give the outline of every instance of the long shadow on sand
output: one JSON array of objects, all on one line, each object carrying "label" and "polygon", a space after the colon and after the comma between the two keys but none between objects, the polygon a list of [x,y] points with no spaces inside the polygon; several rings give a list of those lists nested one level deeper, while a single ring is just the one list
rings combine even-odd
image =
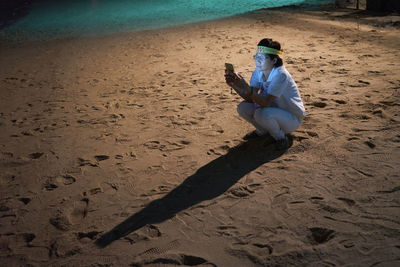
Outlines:
[{"label": "long shadow on sand", "polygon": [[118,225],[111,230],[100,237],[96,242],[97,247],[106,247],[114,241],[135,231],[148,224],[160,223],[171,218],[179,212],[203,201],[212,199],[217,197],[225,192],[238,181],[247,174],[262,165],[281,156],[286,151],[275,151],[269,140],[253,140],[239,144],[239,145],[230,149],[227,154],[223,155],[200,168],[192,175],[187,178],[178,186],[162,198],[153,201],[147,206]]}]

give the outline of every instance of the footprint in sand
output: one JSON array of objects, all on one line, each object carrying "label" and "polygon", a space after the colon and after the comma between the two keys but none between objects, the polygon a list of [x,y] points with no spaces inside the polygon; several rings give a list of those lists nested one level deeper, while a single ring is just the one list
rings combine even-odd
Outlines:
[{"label": "footprint in sand", "polygon": [[77,239],[81,241],[81,242],[86,240],[84,239],[95,240],[101,232],[95,231],[92,231],[88,232],[80,232],[76,233],[76,235]]},{"label": "footprint in sand", "polygon": [[115,142],[118,143],[125,143],[133,141],[131,140],[133,139],[129,138],[129,135],[125,134],[121,134],[116,137],[115,138]]},{"label": "footprint in sand", "polygon": [[87,198],[82,198],[81,200],[72,202],[72,205],[68,205],[68,203],[63,203],[64,210],[59,209],[49,218],[49,223],[59,230],[64,231],[69,231],[74,224],[78,223],[87,216],[88,211],[89,199]]},{"label": "footprint in sand", "polygon": [[222,155],[226,154],[229,150],[231,148],[227,145],[223,145],[221,146],[220,146],[214,149],[209,149],[209,151],[207,151],[207,154],[210,155]]},{"label": "footprint in sand", "polygon": [[263,252],[266,248],[268,250],[268,254],[272,254],[273,250],[272,246],[268,244],[262,243],[252,243],[253,246],[263,250]]},{"label": "footprint in sand", "polygon": [[21,198],[17,199],[26,205],[31,202],[31,198],[25,197],[23,197]]},{"label": "footprint in sand", "polygon": [[295,201],[292,201],[288,203],[291,204],[292,204],[292,205],[305,203],[305,201],[299,200]]},{"label": "footprint in sand", "polygon": [[379,193],[390,194],[395,192],[400,191],[400,186],[397,186],[389,190],[377,191],[377,193]]},{"label": "footprint in sand", "polygon": [[[31,243],[36,237],[37,236],[33,233],[18,233],[10,232],[6,234],[1,236],[0,237],[0,246],[3,250],[4,251],[14,251],[15,248],[21,248],[24,246],[30,248],[34,247]],[[6,266],[10,266],[8,265],[3,265]]]},{"label": "footprint in sand", "polygon": [[310,239],[311,239],[313,243],[321,244],[326,242],[334,237],[335,231],[329,229],[317,227],[312,227],[314,228],[309,228],[311,235]]},{"label": "footprint in sand", "polygon": [[338,242],[344,246],[344,248],[351,248],[355,246],[354,241],[350,240],[342,240]]},{"label": "footprint in sand", "polygon": [[361,80],[358,80],[358,83],[350,84],[347,86],[355,88],[362,87],[366,87],[370,85],[370,82]]},{"label": "footprint in sand", "polygon": [[140,196],[143,197],[147,197],[156,195],[165,194],[166,194],[172,190],[172,187],[168,185],[161,185],[156,188],[151,190],[150,192],[141,194]]},{"label": "footprint in sand", "polygon": [[310,140],[307,136],[306,138],[302,138],[299,143],[290,147],[289,150],[291,154],[301,153],[306,151],[314,147],[315,143],[314,143],[311,138]]},{"label": "footprint in sand", "polygon": [[52,241],[51,242],[49,248],[49,258],[62,258],[64,259],[81,253],[81,247],[77,244],[75,236],[71,235],[61,235],[56,239]]},{"label": "footprint in sand", "polygon": [[341,68],[342,69],[338,69],[334,71],[332,72],[338,74],[343,74],[347,75],[350,70],[349,69]]},{"label": "footprint in sand", "polygon": [[[148,241],[148,240],[160,237],[162,235],[158,227],[154,225],[147,225],[135,232],[130,234],[123,239],[127,240],[130,244],[138,243],[136,242],[143,241]],[[155,253],[159,251],[156,247],[151,249],[147,251],[149,252],[142,252],[146,254]],[[175,247],[172,243],[171,248]]]},{"label": "footprint in sand", "polygon": [[255,191],[251,188],[255,188],[255,187],[250,185],[248,186],[241,186],[233,188],[228,191],[229,192],[227,193],[236,198],[244,198],[249,196],[255,193]]},{"label": "footprint in sand", "polygon": [[90,198],[85,197],[78,201],[74,201],[72,208],[72,210],[70,213],[71,222],[75,224],[75,223],[79,223],[82,219],[86,218],[88,213],[89,199]]},{"label": "footprint in sand", "polygon": [[[2,152],[2,157],[0,157],[1,162],[2,160],[2,165],[5,167],[17,167],[30,164],[32,160],[26,157],[14,157],[13,153],[6,152]],[[1,176],[0,176],[0,177],[4,178]]]},{"label": "footprint in sand", "polygon": [[151,265],[166,264],[174,265],[195,266],[199,265],[216,266],[216,265],[201,257],[197,256],[179,253],[180,254],[173,253],[169,253],[169,251],[174,250],[174,251],[182,245],[178,240],[173,240],[171,242],[151,248],[139,254],[139,262],[132,263],[132,265]]},{"label": "footprint in sand", "polygon": [[161,232],[157,226],[153,225],[149,224],[151,225],[147,225],[140,230],[140,233],[145,236],[149,238],[156,238],[162,236]]},{"label": "footprint in sand", "polygon": [[314,197],[310,197],[309,200],[310,200],[314,203],[320,203],[317,201],[324,200],[324,198],[322,197],[316,196],[312,196]]},{"label": "footprint in sand", "polygon": [[333,213],[340,213],[344,211],[347,213],[347,211],[343,209],[339,209],[331,206],[329,205],[323,204],[318,205],[322,208],[321,209],[326,211],[332,214]]},{"label": "footprint in sand", "polygon": [[236,226],[230,225],[222,225],[217,227],[217,231],[218,235],[223,236],[233,236],[238,233],[238,230]]},{"label": "footprint in sand", "polygon": [[365,54],[363,55],[358,56],[359,59],[371,58],[376,57],[381,57],[378,55]]},{"label": "footprint in sand", "polygon": [[318,138],[319,136],[317,132],[311,131],[304,131],[300,130],[295,133],[289,134],[289,140],[292,140],[292,144],[294,140],[300,142],[300,143],[304,141],[304,140],[308,140],[311,138]]},{"label": "footprint in sand", "polygon": [[324,102],[320,102],[316,101],[318,102],[314,102],[310,104],[313,105],[315,107],[321,108],[325,108],[327,105],[328,104]]},{"label": "footprint in sand", "polygon": [[90,195],[94,195],[100,193],[104,192],[102,191],[104,190],[100,187],[95,187],[97,188],[93,188],[89,190]]},{"label": "footprint in sand", "polygon": [[108,155],[96,155],[94,156],[97,161],[101,161],[106,160],[110,158]]},{"label": "footprint in sand", "polygon": [[344,100],[337,99],[333,101],[337,102],[335,103],[342,104],[346,104],[348,103]]},{"label": "footprint in sand", "polygon": [[36,153],[32,153],[28,155],[29,157],[29,158],[33,159],[37,159],[44,155],[44,153],[40,152],[34,152]]},{"label": "footprint in sand", "polygon": [[[168,255],[164,255],[161,257],[156,257],[152,259],[146,260],[141,262],[140,265],[156,265],[168,263],[168,265],[193,266],[199,266],[197,265],[206,266],[216,266],[214,267],[218,266],[214,264],[201,257],[191,255],[183,254],[166,254]],[[136,266],[135,262],[134,264],[131,264]]]},{"label": "footprint in sand", "polygon": [[397,120],[390,114],[393,114],[387,111],[382,108],[376,108],[371,111],[372,114],[379,117],[383,119],[386,119],[392,122],[398,122],[398,120]]},{"label": "footprint in sand", "polygon": [[31,244],[30,244],[36,237],[36,235],[32,233],[23,233],[22,236],[28,247],[31,247]]},{"label": "footprint in sand", "polygon": [[63,211],[59,210],[57,210],[49,220],[49,223],[55,227],[57,229],[63,231],[67,231],[71,228],[72,224],[70,217]]},{"label": "footprint in sand", "polygon": [[180,140],[176,142],[165,141],[161,141],[155,140],[154,141],[150,141],[143,144],[143,145],[149,149],[153,149],[163,151],[171,151],[184,149],[187,145],[191,143],[190,141],[186,140]]},{"label": "footprint in sand", "polygon": [[307,135],[308,135],[312,137],[318,137],[318,133],[311,131],[306,131]]},{"label": "footprint in sand", "polygon": [[346,203],[346,204],[350,206],[354,206],[355,205],[355,201],[351,199],[347,198],[340,197],[338,198],[337,199],[342,201]]},{"label": "footprint in sand", "polygon": [[364,143],[370,148],[372,149],[376,147],[376,146],[373,142],[369,141],[365,141]]},{"label": "footprint in sand", "polygon": [[43,189],[47,191],[51,191],[61,186],[66,185],[70,185],[76,182],[78,180],[73,175],[67,174],[65,174],[60,176],[54,177],[49,177],[43,185]]},{"label": "footprint in sand", "polygon": [[180,240],[173,240],[171,242],[148,249],[138,255],[147,255],[158,254],[162,254],[170,250],[178,248],[181,244],[179,241]]},{"label": "footprint in sand", "polygon": [[99,165],[98,161],[94,162],[93,160],[80,157],[78,159],[78,163],[80,167],[84,166],[99,167]]}]

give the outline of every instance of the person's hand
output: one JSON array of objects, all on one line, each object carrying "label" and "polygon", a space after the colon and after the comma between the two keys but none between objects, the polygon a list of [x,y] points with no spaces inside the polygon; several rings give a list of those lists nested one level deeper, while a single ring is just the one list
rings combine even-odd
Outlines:
[{"label": "person's hand", "polygon": [[[254,101],[251,98],[252,93],[252,89],[249,85],[239,73],[235,73],[225,70],[225,75],[226,83],[232,88],[246,101],[250,102]],[[232,94],[232,89],[231,92]]]},{"label": "person's hand", "polygon": [[234,86],[235,84],[236,88],[240,88],[242,94],[249,96],[252,94],[252,91],[250,86],[241,75],[242,74],[236,73],[236,78],[234,82]]},{"label": "person's hand", "polygon": [[225,73],[225,78],[228,85],[238,87],[236,88],[245,89],[242,87],[246,87],[247,83],[242,76],[238,73],[234,73],[226,70]]},{"label": "person's hand", "polygon": [[226,70],[225,73],[225,75],[226,83],[232,88],[239,94],[242,96],[242,97],[251,95],[251,88],[242,76],[238,73],[233,73]]},{"label": "person's hand", "polygon": [[236,85],[240,88],[244,90],[247,93],[245,94],[250,94],[251,90],[251,89],[249,85],[242,76],[238,73],[236,73],[237,80],[235,80],[235,85]]},{"label": "person's hand", "polygon": [[238,78],[235,73],[231,72],[232,71],[225,70],[225,79],[227,84],[232,87],[234,86],[236,81]]}]

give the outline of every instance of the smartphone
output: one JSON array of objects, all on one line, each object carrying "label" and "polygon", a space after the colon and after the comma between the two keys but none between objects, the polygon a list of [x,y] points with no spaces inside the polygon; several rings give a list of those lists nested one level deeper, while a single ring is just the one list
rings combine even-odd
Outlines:
[{"label": "smartphone", "polygon": [[232,73],[234,73],[234,69],[233,65],[229,63],[225,63],[225,66],[226,70],[227,70]]}]

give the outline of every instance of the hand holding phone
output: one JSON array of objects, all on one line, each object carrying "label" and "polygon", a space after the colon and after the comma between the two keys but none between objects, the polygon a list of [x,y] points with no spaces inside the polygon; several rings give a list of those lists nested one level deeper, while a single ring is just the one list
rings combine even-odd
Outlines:
[{"label": "hand holding phone", "polygon": [[225,63],[225,78],[227,83],[229,84],[233,83],[236,77],[235,72],[234,74],[234,69],[233,65],[229,63]]},{"label": "hand holding phone", "polygon": [[233,74],[234,73],[234,69],[233,65],[229,63],[225,63],[225,68],[228,73],[232,73]]},{"label": "hand holding phone", "polygon": [[235,76],[234,69],[233,65],[229,63],[225,63],[225,77],[226,81],[231,87],[231,95],[232,93],[232,84],[234,80]]}]

